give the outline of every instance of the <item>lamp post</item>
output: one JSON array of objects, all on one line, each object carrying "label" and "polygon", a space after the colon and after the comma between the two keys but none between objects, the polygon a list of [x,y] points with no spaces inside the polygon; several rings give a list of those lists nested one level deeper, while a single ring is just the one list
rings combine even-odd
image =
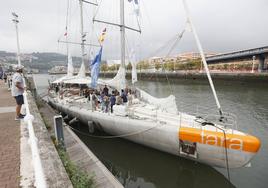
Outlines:
[{"label": "lamp post", "polygon": [[18,15],[16,13],[12,12],[13,18],[12,20],[15,25],[16,31],[17,45],[17,53],[18,65],[21,65],[20,54],[19,38],[18,31],[18,23],[19,23],[18,19]]},{"label": "lamp post", "polygon": [[251,73],[254,73],[254,68],[256,56],[253,56],[252,59],[252,68]]}]

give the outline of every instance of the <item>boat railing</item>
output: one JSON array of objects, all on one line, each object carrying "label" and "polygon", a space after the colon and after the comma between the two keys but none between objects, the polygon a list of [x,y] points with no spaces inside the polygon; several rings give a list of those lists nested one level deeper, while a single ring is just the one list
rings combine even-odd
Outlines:
[{"label": "boat railing", "polygon": [[233,130],[237,130],[238,129],[237,120],[237,116],[235,114],[231,113],[222,112],[224,113],[221,115],[213,113],[209,113],[205,114],[206,113],[200,114],[196,117],[201,117],[205,120],[216,125],[217,130],[218,130],[217,126],[220,126],[226,128],[224,129],[230,128],[232,131],[233,134]]},{"label": "boat railing", "polygon": [[[223,114],[222,115],[218,114],[215,114],[216,110],[215,107],[209,106],[202,106],[198,105],[186,104],[182,102],[180,102],[180,111],[192,115],[196,117],[199,117],[207,121],[221,126],[225,128],[231,128],[232,130],[236,129],[237,131],[238,127],[237,122],[237,117],[235,114],[228,112],[223,112]],[[192,123],[194,127],[194,122],[192,122]],[[190,120],[189,123],[190,125]]]}]

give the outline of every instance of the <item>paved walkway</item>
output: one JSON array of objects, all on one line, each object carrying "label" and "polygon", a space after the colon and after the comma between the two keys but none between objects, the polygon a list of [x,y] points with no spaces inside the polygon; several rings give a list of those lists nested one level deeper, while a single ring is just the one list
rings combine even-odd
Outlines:
[{"label": "paved walkway", "polygon": [[0,79],[0,188],[12,188],[19,187],[20,173],[20,122],[14,120],[15,116],[15,101],[13,97],[11,97],[11,93],[7,90],[7,86]]}]

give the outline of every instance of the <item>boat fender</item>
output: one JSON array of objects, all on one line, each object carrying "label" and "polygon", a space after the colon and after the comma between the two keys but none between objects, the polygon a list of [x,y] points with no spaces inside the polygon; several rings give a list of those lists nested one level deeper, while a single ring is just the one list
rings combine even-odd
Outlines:
[{"label": "boat fender", "polygon": [[77,117],[74,117],[73,119],[69,121],[69,125],[72,125],[78,122],[78,121]]},{"label": "boat fender", "polygon": [[88,130],[90,134],[91,132],[91,134],[95,132],[95,126],[93,121],[88,121]]},{"label": "boat fender", "polygon": [[65,121],[68,121],[69,117],[67,114],[64,118],[63,116],[63,120]]}]

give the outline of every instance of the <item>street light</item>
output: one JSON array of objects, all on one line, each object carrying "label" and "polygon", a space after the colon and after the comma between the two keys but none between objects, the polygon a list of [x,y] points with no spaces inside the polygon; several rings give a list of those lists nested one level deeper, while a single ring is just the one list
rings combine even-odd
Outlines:
[{"label": "street light", "polygon": [[18,23],[19,23],[18,19],[18,15],[16,13],[12,12],[13,19],[12,20],[15,25],[16,31],[17,45],[17,53],[18,65],[21,65],[20,54],[19,40],[18,31]]},{"label": "street light", "polygon": [[251,73],[254,73],[254,68],[256,56],[253,56],[252,59],[252,68]]}]

